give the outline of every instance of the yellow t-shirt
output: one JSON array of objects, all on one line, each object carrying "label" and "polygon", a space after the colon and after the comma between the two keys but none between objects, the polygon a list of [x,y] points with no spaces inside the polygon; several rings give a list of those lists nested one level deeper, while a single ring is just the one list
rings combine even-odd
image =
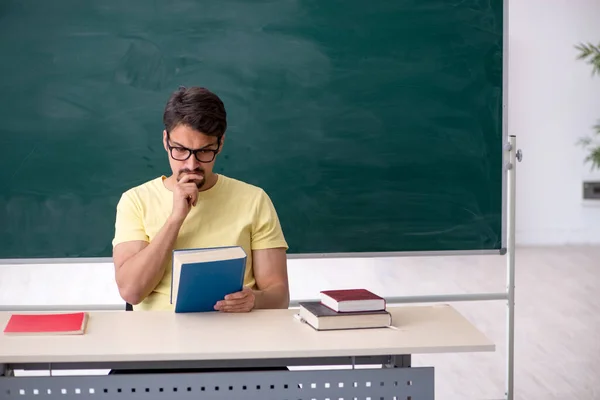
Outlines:
[{"label": "yellow t-shirt", "polygon": [[[241,246],[247,254],[247,263],[245,272],[244,285],[255,288],[255,282],[252,265],[252,250],[282,247],[288,248],[276,211],[268,195],[260,188],[219,174],[217,182],[212,188],[199,192],[197,204],[191,209],[180,230],[174,246],[175,249],[213,247],[233,245]],[[117,206],[113,247],[122,242],[140,240],[151,242],[158,233],[171,213],[174,194],[163,185],[165,177],[161,176],[124,192]],[[171,280],[171,256],[165,262],[165,273],[161,281],[148,297],[139,304],[134,306],[134,310],[172,310],[174,305],[170,304]]]}]

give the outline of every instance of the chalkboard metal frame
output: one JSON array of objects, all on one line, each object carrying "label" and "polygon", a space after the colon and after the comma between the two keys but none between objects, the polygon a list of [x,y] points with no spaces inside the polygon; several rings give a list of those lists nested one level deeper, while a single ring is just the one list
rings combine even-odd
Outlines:
[{"label": "chalkboard metal frame", "polygon": [[[400,257],[442,256],[479,255],[505,255],[508,250],[504,247],[498,250],[467,250],[445,251],[427,251],[383,252],[366,252],[328,253],[292,253],[287,255],[287,259],[293,260],[296,259],[313,259],[334,258],[338,259],[345,258],[377,258]],[[0,259],[0,265],[31,264],[74,264],[112,263],[112,257],[100,257],[86,258],[71,257],[67,258],[24,258]]]}]

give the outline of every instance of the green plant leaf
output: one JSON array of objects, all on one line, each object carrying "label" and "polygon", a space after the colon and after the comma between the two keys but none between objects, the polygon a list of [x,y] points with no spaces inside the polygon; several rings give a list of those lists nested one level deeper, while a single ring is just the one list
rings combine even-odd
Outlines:
[{"label": "green plant leaf", "polygon": [[593,149],[592,150],[586,158],[586,162],[590,162],[593,169],[598,168],[600,168],[600,146],[598,146]]},{"label": "green plant leaf", "polygon": [[588,64],[592,65],[592,77],[596,74],[600,75],[600,42],[597,46],[591,43],[581,43],[575,47],[579,52],[577,59],[580,60],[585,60]]},{"label": "green plant leaf", "polygon": [[[575,46],[578,51],[577,60],[584,60],[592,66],[592,76],[596,75],[600,75],[600,43],[596,45],[589,43],[581,43]],[[582,137],[577,143],[586,149],[587,155],[585,159],[585,163],[591,163],[592,169],[600,169],[600,143],[595,141],[590,137]],[[600,136],[600,122],[593,126],[593,136]]]}]

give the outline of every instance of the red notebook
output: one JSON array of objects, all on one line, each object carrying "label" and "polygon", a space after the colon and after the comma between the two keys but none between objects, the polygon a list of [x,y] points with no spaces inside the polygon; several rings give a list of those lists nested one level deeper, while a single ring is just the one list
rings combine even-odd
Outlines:
[{"label": "red notebook", "polygon": [[380,310],[385,310],[386,306],[385,299],[365,289],[343,289],[341,290],[326,290],[320,292],[321,298],[321,303],[326,306],[337,312],[377,311]]},{"label": "red notebook", "polygon": [[88,314],[84,312],[79,312],[75,313],[69,313],[25,314],[12,314],[3,332],[8,335],[73,335],[84,334],[87,323]]}]

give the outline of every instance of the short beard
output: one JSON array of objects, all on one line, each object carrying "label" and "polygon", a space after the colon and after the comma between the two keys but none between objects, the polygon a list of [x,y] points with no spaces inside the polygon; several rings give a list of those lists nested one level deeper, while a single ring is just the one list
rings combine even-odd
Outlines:
[{"label": "short beard", "polygon": [[191,173],[200,175],[204,178],[200,180],[195,180],[189,181],[195,183],[198,189],[199,189],[204,185],[206,181],[205,177],[205,173],[203,169],[201,168],[196,168],[195,170],[183,169],[178,172],[177,182],[181,179],[184,174],[189,174]]},{"label": "short beard", "polygon": [[204,185],[206,181],[207,180],[203,179],[202,180],[198,182],[198,181],[195,182],[198,189],[199,189],[204,186]]}]

